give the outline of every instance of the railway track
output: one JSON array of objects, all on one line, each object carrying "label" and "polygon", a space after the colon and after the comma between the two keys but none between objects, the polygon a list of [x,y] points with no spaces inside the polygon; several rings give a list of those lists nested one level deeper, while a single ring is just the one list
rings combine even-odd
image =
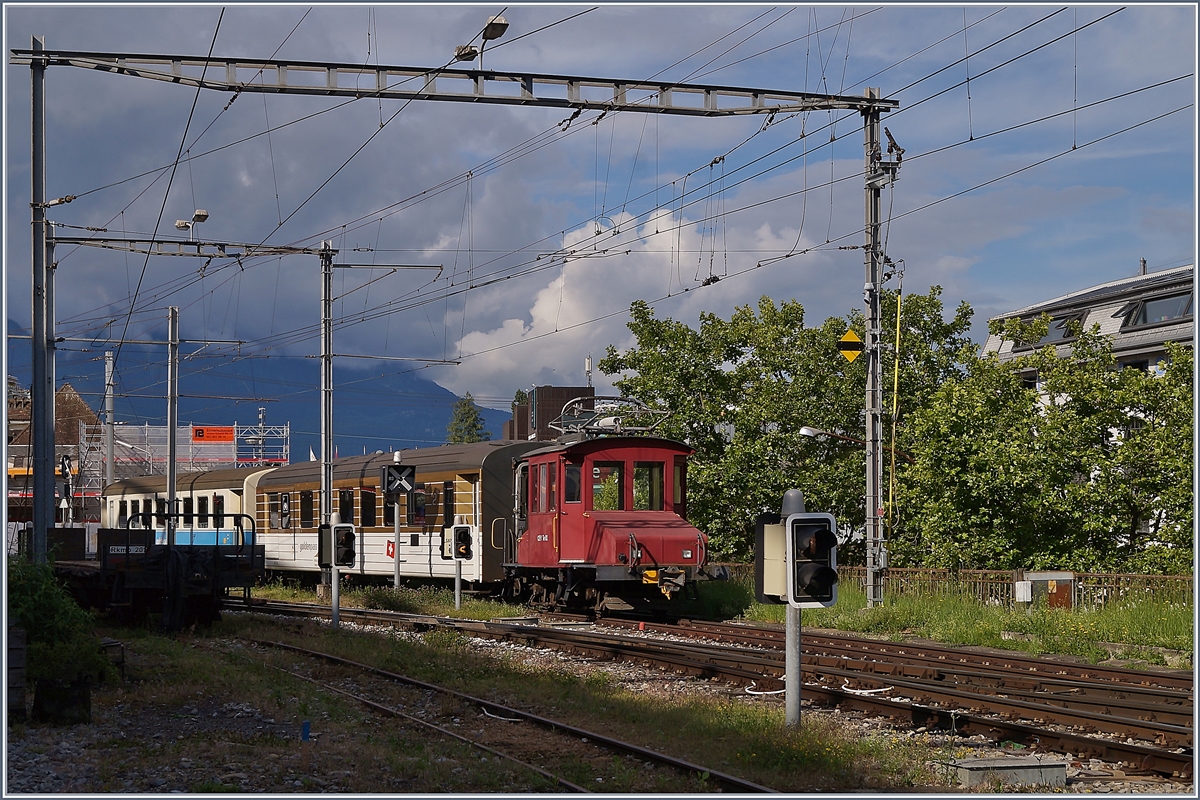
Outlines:
[{"label": "railway track", "polygon": [[[627,742],[491,701],[330,654],[279,642],[255,640],[256,644],[299,654],[446,697],[464,705],[480,709],[481,717],[477,724],[484,726],[528,722],[554,735],[570,738],[608,752],[632,756],[642,762],[664,766],[702,782],[715,790],[745,793],[773,793],[777,791],[752,782]],[[572,792],[586,792],[590,790],[542,768],[529,763],[481,741],[487,735],[481,730],[471,738],[445,725],[435,724],[381,703],[360,693],[288,671],[288,674],[316,684],[327,690],[349,697],[380,713],[402,718],[473,746],[497,757],[506,759],[538,773],[560,787]]]},{"label": "railway track", "polygon": [[[1012,655],[963,651],[938,646],[888,642],[804,632],[802,657],[803,695],[808,700],[969,735],[979,733],[1040,748],[1124,763],[1130,767],[1172,775],[1192,775],[1193,703],[1190,676],[1118,669]],[[582,629],[587,619],[555,617],[567,627],[536,624],[536,619],[484,622],[355,609],[341,609],[347,620],[417,628],[450,627],[475,635],[529,645],[554,648],[595,658],[628,660],[679,673],[717,678],[767,691],[783,688],[782,631],[712,623],[669,626],[635,621],[602,621],[597,627],[637,628],[617,635]],[[272,602],[262,607],[265,612],[328,615],[327,607],[294,605],[289,611]],[[649,638],[642,631],[671,634],[674,639]],[[733,637],[739,644],[719,643]]]}]

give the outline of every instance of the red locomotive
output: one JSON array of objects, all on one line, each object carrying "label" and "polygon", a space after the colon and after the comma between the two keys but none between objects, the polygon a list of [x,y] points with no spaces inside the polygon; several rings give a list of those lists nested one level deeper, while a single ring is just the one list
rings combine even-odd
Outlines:
[{"label": "red locomotive", "polygon": [[558,443],[525,453],[516,460],[514,541],[512,553],[506,553],[505,570],[517,598],[560,605],[627,608],[631,601],[673,595],[701,575],[707,555],[707,536],[686,521],[687,458],[693,451],[688,445],[665,439],[624,434],[649,431],[653,426],[650,410],[626,399],[579,398],[568,403],[555,425],[566,434]]}]

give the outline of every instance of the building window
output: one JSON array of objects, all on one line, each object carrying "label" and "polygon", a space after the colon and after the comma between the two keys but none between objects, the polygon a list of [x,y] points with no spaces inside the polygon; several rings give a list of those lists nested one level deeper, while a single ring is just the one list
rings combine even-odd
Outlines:
[{"label": "building window", "polygon": [[1192,317],[1192,294],[1188,292],[1148,298],[1130,304],[1118,311],[1115,316],[1125,315],[1123,329],[1172,322]]},{"label": "building window", "polygon": [[1047,334],[1035,343],[1034,347],[1042,347],[1051,344],[1057,344],[1074,338],[1068,328],[1068,323],[1082,321],[1082,315],[1077,314],[1051,318]]}]

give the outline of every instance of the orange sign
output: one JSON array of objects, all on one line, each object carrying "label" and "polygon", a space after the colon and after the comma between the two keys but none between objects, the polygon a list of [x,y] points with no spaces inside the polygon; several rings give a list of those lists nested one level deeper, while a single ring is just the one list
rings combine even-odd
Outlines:
[{"label": "orange sign", "polygon": [[198,426],[192,428],[192,441],[203,443],[230,443],[234,442],[234,427],[230,426]]}]

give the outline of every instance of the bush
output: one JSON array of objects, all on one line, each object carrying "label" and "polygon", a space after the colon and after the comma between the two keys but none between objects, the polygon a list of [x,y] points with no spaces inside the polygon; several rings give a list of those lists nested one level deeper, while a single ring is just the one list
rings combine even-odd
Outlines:
[{"label": "bush", "polygon": [[91,616],[77,604],[63,586],[57,582],[49,565],[14,559],[8,563],[8,615],[9,623],[25,629],[27,642],[26,675],[29,680],[49,679],[70,682],[85,679],[97,682],[113,673],[113,668],[101,650],[99,638],[95,635]]}]

